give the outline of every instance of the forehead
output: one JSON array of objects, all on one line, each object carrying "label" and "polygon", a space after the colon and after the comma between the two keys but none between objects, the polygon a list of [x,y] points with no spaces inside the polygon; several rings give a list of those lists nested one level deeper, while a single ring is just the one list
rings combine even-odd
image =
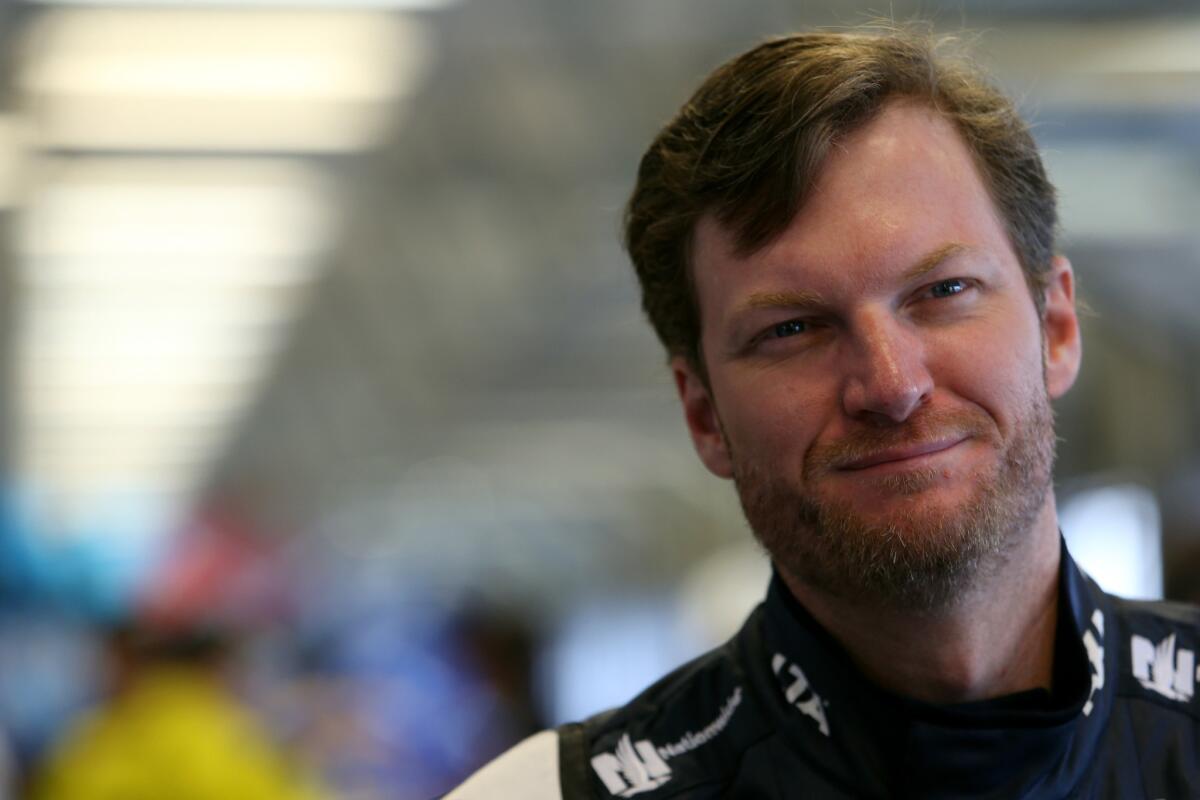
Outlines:
[{"label": "forehead", "polygon": [[[908,269],[928,253],[952,242],[982,249],[999,248],[1015,260],[1000,221],[968,147],[952,123],[925,104],[901,100],[887,105],[874,119],[832,146],[808,200],[787,228],[769,244],[748,255],[737,253],[733,234],[709,214],[701,218],[694,233],[692,268],[702,315],[707,325],[710,311],[719,311],[720,301],[738,293],[745,284],[778,281],[812,284],[835,282],[843,288],[865,288],[872,279]],[[823,291],[829,287],[810,285],[802,287]]]}]

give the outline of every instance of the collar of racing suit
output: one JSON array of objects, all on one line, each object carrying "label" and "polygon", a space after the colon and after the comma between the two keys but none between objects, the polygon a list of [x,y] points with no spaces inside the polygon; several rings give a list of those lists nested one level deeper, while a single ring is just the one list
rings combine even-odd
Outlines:
[{"label": "collar of racing suit", "polygon": [[1108,612],[1106,598],[1072,561],[1063,545],[1061,562],[1059,615],[1056,637],[1054,693],[1038,690],[982,702],[937,706],[904,699],[883,691],[863,677],[837,642],[796,602],[777,574],[773,579],[766,602],[758,647],[768,657],[751,659],[759,674],[753,676],[781,732],[837,782],[867,795],[936,798],[1011,798],[1067,795],[1090,764],[1112,704],[1117,648],[1104,646],[1104,623]]}]

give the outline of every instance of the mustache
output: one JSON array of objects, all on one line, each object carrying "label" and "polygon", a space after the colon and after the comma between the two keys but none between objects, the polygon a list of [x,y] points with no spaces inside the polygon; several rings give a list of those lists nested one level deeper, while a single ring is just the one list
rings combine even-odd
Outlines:
[{"label": "mustache", "polygon": [[961,409],[923,411],[894,426],[857,428],[838,440],[823,444],[813,444],[805,461],[806,478],[842,469],[846,465],[869,458],[880,452],[951,438],[977,438],[994,439],[997,435],[994,423],[981,411]]}]

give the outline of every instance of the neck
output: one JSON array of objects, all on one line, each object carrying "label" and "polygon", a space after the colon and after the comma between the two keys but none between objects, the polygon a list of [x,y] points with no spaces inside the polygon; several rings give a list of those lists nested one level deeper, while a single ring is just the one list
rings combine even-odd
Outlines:
[{"label": "neck", "polygon": [[1061,555],[1054,502],[1051,495],[1032,528],[1001,566],[980,578],[969,592],[944,609],[916,612],[871,604],[857,605],[827,595],[785,573],[780,573],[793,595],[826,630],[838,640],[868,679],[893,693],[930,703],[945,704],[982,700],[1035,688],[1051,688],[1057,615],[1058,574]]}]

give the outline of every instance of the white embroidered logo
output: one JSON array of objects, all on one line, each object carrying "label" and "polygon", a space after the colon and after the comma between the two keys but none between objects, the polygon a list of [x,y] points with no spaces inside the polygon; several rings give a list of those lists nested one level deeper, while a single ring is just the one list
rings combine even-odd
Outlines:
[{"label": "white embroidered logo", "polygon": [[1097,633],[1102,641],[1104,633],[1104,615],[1098,608],[1092,615],[1091,620],[1092,627],[1084,632],[1082,639],[1092,671],[1091,682],[1091,688],[1088,698],[1082,710],[1085,716],[1090,714],[1094,706],[1093,698],[1096,692],[1104,686],[1105,679],[1104,656],[1104,649],[1096,637]]},{"label": "white embroidered logo", "polygon": [[611,794],[623,797],[630,797],[656,788],[670,779],[671,770],[659,756],[653,744],[647,740],[639,740],[636,744],[631,742],[629,735],[625,733],[619,741],[615,753],[603,753],[593,757],[591,761],[593,767]]},{"label": "white embroidered logo", "polygon": [[632,741],[627,733],[620,738],[615,752],[596,755],[591,760],[593,768],[611,794],[621,797],[629,797],[657,788],[670,780],[672,773],[666,761],[674,757],[691,751],[707,743],[724,731],[742,700],[742,689],[739,685],[726,700],[715,719],[698,731],[687,731],[678,741],[656,748],[650,740]]},{"label": "white embroidered logo", "polygon": [[1136,634],[1131,637],[1131,656],[1133,673],[1143,687],[1173,700],[1188,701],[1194,696],[1197,677],[1194,651],[1182,648],[1176,649],[1176,635],[1172,634],[1156,645],[1146,638]]},{"label": "white embroidered logo", "polygon": [[777,676],[784,678],[782,673],[785,665],[793,680],[784,690],[787,701],[816,722],[821,733],[828,737],[830,732],[822,698],[813,690],[801,668],[797,664],[789,663],[782,654],[776,653],[772,661],[772,669]]},{"label": "white embroidered logo", "polygon": [[742,688],[738,686],[723,705],[717,717],[708,725],[697,732],[689,731],[677,741],[658,748],[657,752],[664,759],[669,759],[695,749],[711,740],[725,729],[742,699]]}]

